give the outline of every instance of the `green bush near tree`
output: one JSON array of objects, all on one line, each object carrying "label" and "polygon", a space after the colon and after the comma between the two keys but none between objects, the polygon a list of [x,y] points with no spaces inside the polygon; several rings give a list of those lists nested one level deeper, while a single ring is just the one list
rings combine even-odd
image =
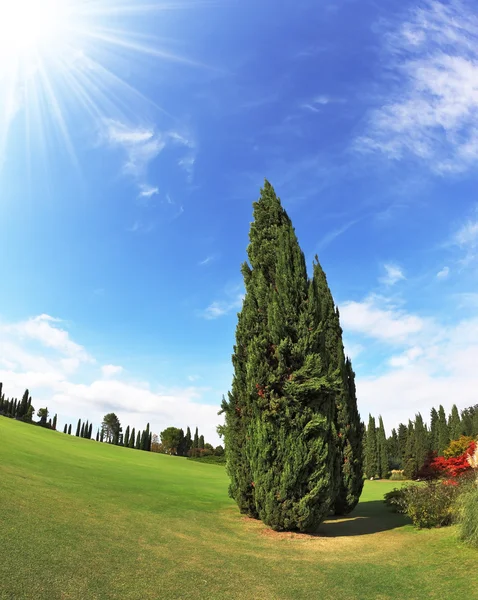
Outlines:
[{"label": "green bush near tree", "polygon": [[458,504],[457,519],[459,526],[459,538],[472,546],[478,548],[478,486],[474,483],[461,495]]}]

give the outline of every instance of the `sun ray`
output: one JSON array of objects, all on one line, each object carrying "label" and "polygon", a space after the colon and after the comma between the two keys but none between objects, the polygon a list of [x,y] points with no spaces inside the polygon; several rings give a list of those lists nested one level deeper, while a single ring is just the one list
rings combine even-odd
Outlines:
[{"label": "sun ray", "polygon": [[83,128],[98,129],[99,124],[109,119],[134,117],[138,110],[159,111],[166,116],[171,117],[163,108],[149,98],[122,75],[121,67],[126,61],[134,65],[140,64],[141,56],[197,68],[210,67],[171,50],[171,38],[156,36],[162,28],[154,27],[155,36],[150,35],[152,19],[167,11],[188,9],[216,2],[151,1],[143,3],[130,0],[19,0],[7,3],[0,0],[0,170],[8,153],[9,138],[13,139],[12,128],[23,124],[27,165],[31,163],[33,153],[39,150],[47,154],[53,143],[61,142],[73,164],[78,164],[75,147],[79,121]]}]

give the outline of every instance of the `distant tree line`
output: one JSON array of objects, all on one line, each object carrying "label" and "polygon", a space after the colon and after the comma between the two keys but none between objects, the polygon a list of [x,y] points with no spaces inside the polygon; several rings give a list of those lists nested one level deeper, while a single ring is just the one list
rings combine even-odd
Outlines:
[{"label": "distant tree line", "polygon": [[172,455],[195,458],[201,458],[209,456],[213,456],[224,457],[224,449],[221,445],[214,448],[210,443],[205,442],[204,435],[200,435],[197,426],[195,431],[194,438],[191,434],[190,426],[186,428],[186,434],[182,428],[168,427],[160,433],[160,436],[153,435],[151,449],[153,452],[157,452]]},{"label": "distant tree line", "polygon": [[414,420],[409,420],[407,424],[400,423],[397,429],[392,429],[390,437],[386,437],[383,419],[379,415],[378,426],[374,417],[370,415],[364,439],[364,470],[367,478],[387,478],[391,471],[403,471],[404,478],[409,479],[420,477],[420,472],[431,456],[447,456],[454,451],[450,447],[456,447],[457,452],[472,439],[478,437],[478,404],[460,411],[454,404],[448,418],[442,405],[438,409],[432,408],[430,415],[430,422],[426,423],[420,413],[416,414]]},{"label": "distant tree line", "polygon": [[27,388],[21,399],[4,397],[3,389],[3,385],[0,381],[0,415],[47,428],[56,430],[57,422],[57,415],[55,414],[53,418],[49,417],[49,413],[48,408],[40,408],[37,412],[38,421],[34,421],[33,416],[36,411],[32,404],[32,399]]}]

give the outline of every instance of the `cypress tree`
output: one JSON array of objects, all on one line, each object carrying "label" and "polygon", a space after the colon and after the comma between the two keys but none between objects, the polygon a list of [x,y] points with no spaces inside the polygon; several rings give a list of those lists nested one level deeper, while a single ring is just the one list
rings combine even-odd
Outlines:
[{"label": "cypress tree", "polygon": [[100,442],[103,443],[104,439],[104,431],[103,426],[100,430]]},{"label": "cypress tree", "polygon": [[199,439],[198,428],[196,427],[195,435],[194,436],[193,447],[194,449],[198,449],[199,447]]},{"label": "cypress tree", "polygon": [[367,478],[373,478],[378,476],[379,472],[377,437],[377,433],[375,419],[372,415],[369,415],[369,422],[367,430],[365,458],[365,471]]},{"label": "cypress tree", "polygon": [[72,427],[71,423],[70,425],[69,423],[68,430],[68,435],[71,435]]},{"label": "cypress tree", "polygon": [[17,413],[17,406],[18,402],[15,398],[12,410],[12,417],[16,417]]},{"label": "cypress tree", "polygon": [[147,450],[150,451],[151,451],[152,445],[152,432],[150,432],[149,435],[148,443],[148,447]]},{"label": "cypress tree", "polygon": [[445,410],[441,404],[438,411],[438,448],[437,450],[439,455],[442,456],[444,451],[448,446],[450,442],[450,434],[449,429],[447,424]]},{"label": "cypress tree", "polygon": [[99,434],[100,436],[99,431],[99,427],[97,430],[96,438],[96,442],[100,441],[99,440]]},{"label": "cypress tree", "polygon": [[419,471],[423,465],[430,451],[428,434],[426,426],[420,413],[418,413],[415,418],[414,435],[415,438],[414,443],[414,462],[415,472]]},{"label": "cypress tree", "polygon": [[85,429],[85,424],[83,423],[81,424],[80,437],[83,438],[86,436],[84,435]]},{"label": "cypress tree", "polygon": [[139,450],[141,447],[141,433],[142,432],[138,431],[137,435],[135,448]]},{"label": "cypress tree", "polygon": [[188,425],[187,430],[185,437],[185,456],[187,456],[192,446],[192,438],[190,428]]},{"label": "cypress tree", "polygon": [[204,435],[202,435],[199,437],[199,441],[198,448],[200,449],[204,449],[205,442],[204,437]]},{"label": "cypress tree", "polygon": [[133,427],[131,431],[131,432],[128,445],[129,445],[129,448],[134,448],[135,444],[135,428]]},{"label": "cypress tree", "polygon": [[430,442],[431,450],[438,453],[439,445],[439,416],[437,410],[434,408],[431,409],[430,428]]},{"label": "cypress tree", "polygon": [[27,413],[28,409],[28,404],[29,392],[27,388],[24,393],[19,407],[18,410],[18,416],[19,418],[23,418]]},{"label": "cypress tree", "polygon": [[76,437],[80,437],[81,424],[81,420],[79,419],[78,421],[76,433]]},{"label": "cypress tree", "polygon": [[389,462],[388,458],[386,436],[382,416],[379,416],[379,425],[377,433],[377,440],[378,462],[379,477],[383,479],[387,477],[389,470]]},{"label": "cypress tree", "polygon": [[88,419],[85,425],[83,435],[82,437],[87,438],[88,438],[89,426],[89,422]]},{"label": "cypress tree", "polygon": [[141,449],[145,451],[149,450],[148,446],[149,438],[149,433],[150,426],[147,422],[147,426],[145,431],[143,432],[141,442]]},{"label": "cypress tree", "polygon": [[401,462],[399,443],[397,431],[393,428],[390,436],[387,440],[387,451],[389,462],[389,468],[396,469],[400,468]]},{"label": "cypress tree", "polygon": [[127,447],[129,446],[130,430],[130,429],[129,425],[128,425],[125,432],[124,441],[124,446]]},{"label": "cypress tree", "polygon": [[65,424],[63,432],[65,434],[67,434],[67,424]]},{"label": "cypress tree", "polygon": [[411,479],[415,473],[415,440],[414,423],[409,419],[407,430],[407,436],[404,455],[404,465],[403,463],[404,474],[407,479]]},{"label": "cypress tree", "polygon": [[52,426],[53,430],[56,430],[57,422],[57,414],[55,414],[53,418]]},{"label": "cypress tree", "polygon": [[322,318],[322,302],[317,281],[309,283],[304,259],[290,220],[270,184],[266,180],[258,202],[254,203],[254,221],[251,226],[248,253],[250,267],[246,262],[242,269],[246,292],[238,320],[233,358],[234,374],[232,389],[222,407],[226,420],[224,431],[228,472],[231,478],[230,493],[243,513],[259,518],[276,530],[313,531],[327,515],[333,506],[338,489],[339,463],[336,450],[335,403],[341,388],[340,377],[329,377],[324,336],[320,329]]},{"label": "cypress tree", "polygon": [[458,410],[455,404],[452,406],[451,413],[449,419],[449,430],[451,441],[456,440],[463,434],[462,428],[461,421]]},{"label": "cypress tree", "polygon": [[92,423],[90,423],[88,433],[88,439],[91,439],[92,435]]},{"label": "cypress tree", "polygon": [[0,381],[0,414],[2,414],[3,413],[4,397],[2,394],[2,384]]}]

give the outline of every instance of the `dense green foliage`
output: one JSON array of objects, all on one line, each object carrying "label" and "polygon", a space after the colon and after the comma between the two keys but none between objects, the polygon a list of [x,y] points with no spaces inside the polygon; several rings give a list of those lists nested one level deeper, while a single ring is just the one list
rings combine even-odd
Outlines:
[{"label": "dense green foliage", "polygon": [[[470,440],[478,438],[478,405],[467,408],[461,411],[461,416],[455,404],[452,408],[448,420],[444,408],[440,405],[438,409],[432,408],[430,415],[430,426],[425,423],[420,413],[416,414],[414,420],[408,422],[408,427],[401,422],[397,430],[392,428],[391,434],[384,445],[383,440],[385,434],[382,417],[379,418],[379,425],[377,429],[374,417],[370,416],[367,430],[364,439],[365,473],[367,478],[376,477],[386,478],[391,471],[403,471],[404,478],[409,479],[418,478],[423,467],[432,456],[459,456],[469,444]],[[394,479],[401,479],[397,473]]]},{"label": "dense green foliage", "polygon": [[458,514],[459,534],[461,539],[471,546],[478,548],[478,481],[470,485],[468,489],[464,492],[460,498]]},{"label": "dense green foliage", "polygon": [[400,489],[388,494],[385,499],[388,504],[395,505],[399,512],[406,514],[411,520],[414,525],[419,528],[427,528],[445,526],[451,524],[454,514],[454,505],[459,492],[458,487],[453,485],[449,485],[440,481],[432,481],[423,485],[411,484]]},{"label": "dense green foliage", "polygon": [[254,220],[250,228],[249,261],[242,266],[246,294],[238,320],[233,358],[234,374],[232,389],[222,406],[226,419],[224,431],[228,472],[231,478],[230,493],[243,513],[260,519],[274,529],[308,531],[317,527],[333,507],[341,491],[340,510],[346,511],[356,503],[361,490],[361,431],[356,405],[352,370],[345,363],[338,315],[323,272],[317,260],[314,265],[313,278],[309,280],[303,255],[290,220],[270,184],[266,180],[259,201],[254,203]]}]

